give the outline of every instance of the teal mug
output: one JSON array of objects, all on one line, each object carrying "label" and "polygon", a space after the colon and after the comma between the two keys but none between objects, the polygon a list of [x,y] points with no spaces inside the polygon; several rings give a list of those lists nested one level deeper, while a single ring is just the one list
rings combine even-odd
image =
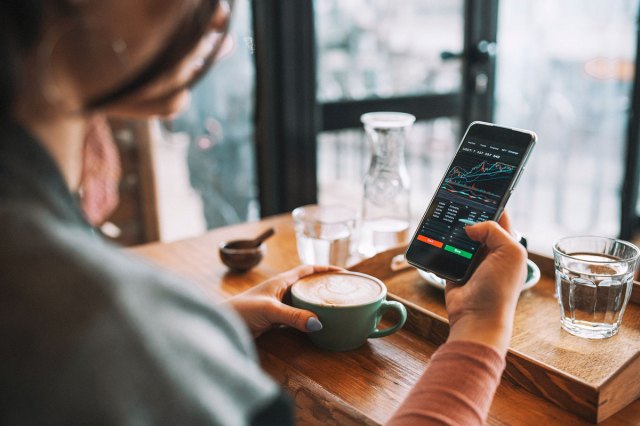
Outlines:
[{"label": "teal mug", "polygon": [[[377,338],[387,336],[399,330],[405,323],[407,316],[406,308],[400,303],[386,300],[387,290],[383,282],[376,278],[365,274],[345,271],[314,274],[303,278],[295,283],[291,290],[293,306],[314,312],[324,327],[319,331],[309,333],[310,340],[318,347],[335,351],[347,351],[360,347],[370,338]],[[382,317],[390,308],[399,314],[399,320],[393,326],[381,330],[377,328]]]}]

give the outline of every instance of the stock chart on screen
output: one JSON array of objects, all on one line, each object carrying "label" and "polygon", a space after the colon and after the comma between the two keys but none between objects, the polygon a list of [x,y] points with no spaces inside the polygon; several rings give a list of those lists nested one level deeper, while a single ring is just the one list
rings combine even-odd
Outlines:
[{"label": "stock chart on screen", "polygon": [[463,144],[446,174],[421,225],[417,240],[434,249],[441,249],[459,259],[471,259],[480,245],[467,238],[464,228],[467,223],[486,221],[494,216],[505,194],[508,190],[523,154],[511,148],[480,141],[467,140]]},{"label": "stock chart on screen", "polygon": [[463,201],[480,208],[492,207],[497,208],[504,193],[508,186],[516,167],[502,162],[491,162],[484,160],[480,161],[472,156],[463,154],[456,159],[457,165],[451,168],[445,178],[442,186],[443,196],[453,201]]}]

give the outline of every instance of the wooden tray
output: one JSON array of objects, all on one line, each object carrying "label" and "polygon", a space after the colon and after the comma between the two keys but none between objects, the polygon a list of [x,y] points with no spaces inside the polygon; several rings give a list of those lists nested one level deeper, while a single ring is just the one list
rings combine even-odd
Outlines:
[{"label": "wooden tray", "polygon": [[[517,309],[514,332],[507,359],[507,367],[503,378],[526,389],[591,422],[600,422],[640,397],[640,306],[630,302],[625,312],[621,329],[617,336],[602,340],[591,340],[575,337],[561,330],[559,320],[559,309],[554,294],[553,263],[548,259],[533,255],[532,259],[541,267],[542,278],[538,285],[522,293]],[[405,248],[401,247],[380,254],[349,269],[377,276],[387,284],[391,298],[404,302],[409,310],[411,319],[406,326],[408,330],[425,337],[437,346],[446,339],[448,328],[443,292],[426,284],[412,267],[394,273],[389,266],[393,257],[404,252]],[[637,301],[637,289],[633,298]]]}]

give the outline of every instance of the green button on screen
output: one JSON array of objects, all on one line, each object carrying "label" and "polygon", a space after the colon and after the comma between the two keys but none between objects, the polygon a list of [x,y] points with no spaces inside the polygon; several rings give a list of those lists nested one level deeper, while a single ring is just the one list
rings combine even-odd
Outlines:
[{"label": "green button on screen", "polygon": [[473,255],[472,253],[465,251],[449,245],[445,245],[444,250],[458,255],[464,257],[468,259],[471,259]]}]

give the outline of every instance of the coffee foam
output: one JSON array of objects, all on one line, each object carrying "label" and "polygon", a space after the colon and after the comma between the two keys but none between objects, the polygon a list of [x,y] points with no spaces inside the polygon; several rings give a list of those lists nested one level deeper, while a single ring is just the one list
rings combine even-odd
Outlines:
[{"label": "coffee foam", "polygon": [[293,285],[292,290],[293,294],[300,299],[313,304],[335,306],[352,306],[370,303],[379,299],[383,293],[383,288],[375,279],[353,273],[322,273],[304,277]]}]

